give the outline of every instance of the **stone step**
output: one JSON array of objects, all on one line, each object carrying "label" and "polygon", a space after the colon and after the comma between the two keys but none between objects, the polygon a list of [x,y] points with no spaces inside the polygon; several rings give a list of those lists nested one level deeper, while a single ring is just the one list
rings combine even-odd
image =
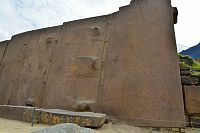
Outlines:
[{"label": "stone step", "polygon": [[106,115],[101,113],[85,112],[73,112],[64,110],[54,109],[43,109],[31,107],[21,106],[20,106],[0,105],[0,117],[9,119],[22,121],[29,122],[40,123],[47,124],[51,124],[53,125],[63,123],[74,123],[80,126],[85,127],[90,127],[97,128],[101,126],[106,120]]}]

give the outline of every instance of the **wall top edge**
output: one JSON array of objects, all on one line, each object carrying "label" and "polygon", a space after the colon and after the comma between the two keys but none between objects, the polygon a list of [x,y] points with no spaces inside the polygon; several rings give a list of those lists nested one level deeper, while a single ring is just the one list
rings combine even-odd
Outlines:
[{"label": "wall top edge", "polygon": [[47,27],[39,29],[32,30],[28,31],[13,35],[10,40],[6,40],[0,41],[0,43],[1,43],[12,40],[13,37],[19,36],[30,33],[31,32],[35,32],[43,30],[48,30],[46,29],[54,28],[62,26],[66,24],[73,23],[78,23],[89,20],[94,19],[100,19],[104,18],[107,19],[108,17],[117,13],[120,12],[121,9],[123,8],[127,8],[131,5],[135,3],[135,1],[138,1],[136,0],[131,0],[130,4],[128,5],[124,5],[126,6],[119,7],[119,10],[115,12],[105,15],[91,17],[82,19],[75,20],[71,21],[65,22],[61,25],[49,27]]}]

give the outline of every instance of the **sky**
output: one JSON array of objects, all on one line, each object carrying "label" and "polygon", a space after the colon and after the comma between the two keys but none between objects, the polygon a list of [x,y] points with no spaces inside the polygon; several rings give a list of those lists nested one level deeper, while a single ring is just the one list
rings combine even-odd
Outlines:
[{"label": "sky", "polygon": [[[183,50],[188,49],[188,47],[191,47],[200,43],[200,7],[199,9],[200,4],[200,0],[172,0],[172,5],[178,7],[179,13],[178,19],[178,23],[175,26],[176,39],[177,43],[178,51],[182,51]],[[185,46],[187,47],[182,47]],[[181,46],[182,45],[184,46]]]},{"label": "sky", "polygon": [[[85,18],[102,15],[108,14],[114,12],[118,10],[120,6],[128,5],[131,0],[0,0],[0,41],[6,40],[11,38],[11,36],[20,33],[27,31],[53,26],[60,25],[64,22]],[[179,13],[178,20],[178,24],[175,25],[176,38],[178,46],[178,51],[182,50],[195,45],[200,42],[200,10],[199,6],[200,4],[200,0],[172,0],[172,5],[178,7]]]}]

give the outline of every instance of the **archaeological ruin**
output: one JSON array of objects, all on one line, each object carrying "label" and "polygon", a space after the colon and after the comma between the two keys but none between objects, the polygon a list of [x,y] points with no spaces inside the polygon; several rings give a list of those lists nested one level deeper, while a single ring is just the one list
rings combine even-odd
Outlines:
[{"label": "archaeological ruin", "polygon": [[[179,66],[174,29],[174,25],[177,21],[177,8],[172,8],[170,0],[132,0],[130,5],[122,7],[115,13],[103,16],[63,23],[63,25],[22,33],[14,36],[9,40],[0,43],[0,105],[29,106],[48,109],[60,109],[78,112],[91,112],[104,113],[110,118],[116,118],[135,126],[162,127],[185,127],[185,117],[183,96]],[[192,105],[187,108],[196,108]]]}]

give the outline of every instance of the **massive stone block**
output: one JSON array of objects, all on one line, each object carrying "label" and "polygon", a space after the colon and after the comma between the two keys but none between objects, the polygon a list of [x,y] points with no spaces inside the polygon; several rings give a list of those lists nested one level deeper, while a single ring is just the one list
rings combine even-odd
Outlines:
[{"label": "massive stone block", "polygon": [[[4,57],[1,63],[2,64],[1,67],[2,68],[0,78],[0,84],[1,92],[0,94],[2,99],[0,102],[0,104],[9,104],[10,99],[11,91],[17,87],[19,83],[19,74],[21,71],[21,67],[22,69],[21,62],[23,61],[19,60],[23,57],[24,44],[26,43],[27,39],[27,38],[26,34],[19,34],[21,35],[13,36],[12,38],[8,44]],[[16,93],[15,96],[17,96]]]},{"label": "massive stone block", "polygon": [[173,24],[173,11],[169,0],[133,0],[130,5],[120,8],[120,11],[109,15],[81,20],[65,23],[61,26],[29,32],[14,36],[9,43],[3,58],[0,79],[0,96],[1,94],[0,104],[26,105],[33,106],[41,106],[47,108],[57,108],[75,111],[83,111],[104,112],[112,117],[116,117],[136,126],[180,127],[184,126],[184,108],[180,77],[179,64],[177,53]]},{"label": "massive stone block", "polygon": [[[1,78],[4,78],[1,76],[2,74],[2,72],[4,68],[4,65],[2,65],[2,61],[4,57],[8,43],[8,41],[2,41],[4,42],[0,42],[0,75],[0,80],[4,80],[2,79]],[[7,99],[5,97],[7,94],[8,93],[7,90],[0,85],[0,104],[7,104],[7,103],[5,99]]]},{"label": "massive stone block", "polygon": [[145,0],[143,1],[136,1],[127,8],[123,8],[117,13],[110,16],[109,21],[107,43],[107,55],[106,57],[104,82],[101,95],[102,99],[99,100],[102,111],[112,116],[124,119],[138,126],[159,126],[163,127],[166,126],[184,126],[184,116],[183,103],[180,79],[178,60],[174,35],[173,23],[171,9],[169,1],[153,0]]},{"label": "massive stone block", "polygon": [[46,84],[46,75],[48,75],[48,70],[50,66],[52,55],[52,53],[57,43],[58,35],[58,34],[60,27],[52,27],[54,28],[45,29],[26,33],[28,37],[27,41],[24,45],[23,57],[21,59],[22,63],[21,64],[21,70],[18,76],[19,82],[18,86],[14,89],[12,91],[10,104],[15,105],[23,105],[36,106],[40,106],[40,104],[42,100],[44,88]]},{"label": "massive stone block", "polygon": [[185,104],[186,113],[189,115],[197,114],[200,115],[200,86],[184,86]]},{"label": "massive stone block", "polygon": [[61,108],[71,110],[79,110],[80,104],[85,104],[88,110],[84,111],[95,111],[95,107],[97,100],[101,67],[103,53],[106,28],[107,21],[106,17],[101,17],[99,18],[95,18],[66,23],[62,27],[58,44],[53,57],[51,70],[49,75],[47,84],[43,103],[43,107],[57,108]]},{"label": "massive stone block", "polygon": [[14,36],[10,42],[6,52],[5,57],[2,62],[3,67],[4,67],[1,75],[1,83],[0,87],[5,90],[3,94],[5,98],[3,103],[1,100],[1,104],[22,105],[36,106],[40,106],[43,94],[43,89],[45,85],[46,76],[48,72],[49,65],[51,61],[52,55],[53,50],[57,41],[59,31],[60,27],[51,28],[45,29],[29,32]]}]

